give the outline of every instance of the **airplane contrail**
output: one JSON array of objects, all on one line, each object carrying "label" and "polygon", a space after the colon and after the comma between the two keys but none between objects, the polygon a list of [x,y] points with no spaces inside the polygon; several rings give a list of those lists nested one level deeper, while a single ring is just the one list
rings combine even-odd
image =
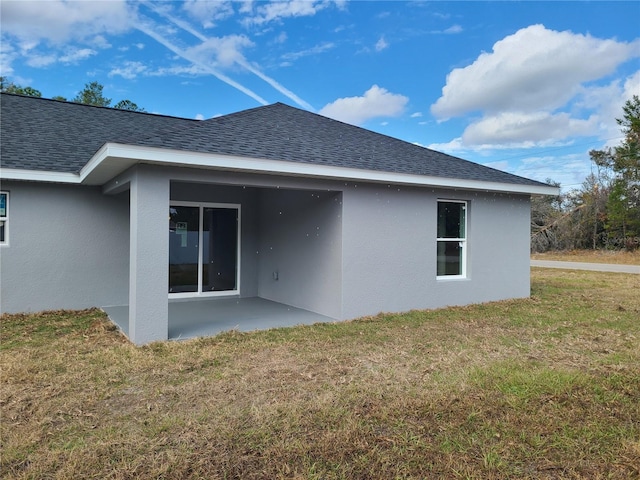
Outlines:
[{"label": "airplane contrail", "polygon": [[149,36],[182,58],[194,64],[213,75],[220,80],[244,93],[258,102],[263,105],[267,105],[270,103],[254,92],[218,71],[214,68],[190,56],[183,50],[176,46],[153,30],[142,24],[137,24],[135,27],[143,33]]},{"label": "airplane contrail", "polygon": [[[315,109],[307,102],[272,78],[263,73],[262,71],[251,64],[241,55],[241,59],[233,60],[239,65],[260,78],[285,96],[304,108],[315,113]],[[186,22],[171,15],[167,12],[159,8],[147,1],[142,1],[142,3],[157,14],[165,18],[170,21],[175,25],[199,39],[200,41],[205,42],[210,39],[192,27]]]}]

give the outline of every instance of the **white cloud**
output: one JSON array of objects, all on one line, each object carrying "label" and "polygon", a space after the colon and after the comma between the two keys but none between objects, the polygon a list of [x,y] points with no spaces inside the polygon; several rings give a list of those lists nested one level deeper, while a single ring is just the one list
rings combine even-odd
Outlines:
[{"label": "white cloud", "polygon": [[[266,3],[259,3],[255,14],[246,18],[243,23],[246,25],[260,25],[271,22],[280,20],[284,18],[309,16],[313,16],[318,12],[329,7],[333,3],[337,8],[342,9],[347,4],[342,1],[336,1],[332,2],[324,0],[285,0]],[[245,11],[249,10],[245,7]]]},{"label": "white cloud", "polygon": [[82,60],[84,60],[98,53],[95,50],[87,48],[79,49],[74,49],[72,48],[64,55],[58,58],[60,62],[69,64],[72,63],[76,63]]},{"label": "white cloud", "polygon": [[469,149],[463,143],[461,137],[457,137],[450,141],[445,143],[434,143],[427,146],[427,148],[449,154],[454,155],[469,151]]},{"label": "white cloud", "polygon": [[640,71],[638,71],[625,79],[615,80],[606,85],[583,88],[578,99],[575,103],[576,108],[598,112],[599,120],[598,128],[600,138],[607,141],[607,146],[613,146],[618,144],[621,137],[620,126],[616,123],[616,118],[621,118],[623,114],[623,106],[625,102],[631,99],[633,95],[640,95]]},{"label": "white cloud", "polygon": [[585,35],[550,30],[541,25],[531,25],[495,43],[491,53],[482,53],[470,66],[455,69],[449,74],[441,96],[431,108],[432,113],[441,120],[475,111],[494,112],[508,110],[526,111],[557,108],[563,105],[576,94],[581,83],[597,79],[613,72],[618,65],[639,53],[638,45],[607,39],[600,39]]},{"label": "white cloud", "polygon": [[104,50],[113,47],[103,35],[97,35],[92,39],[91,44],[97,48],[102,49]]},{"label": "white cloud", "polygon": [[140,75],[148,72],[147,67],[140,62],[134,61],[126,61],[122,67],[115,68],[111,70],[108,74],[109,77],[120,76],[126,79],[133,79]]},{"label": "white cloud", "polygon": [[349,0],[333,0],[333,2],[338,9],[343,11],[346,10],[349,2]]},{"label": "white cloud", "polygon": [[194,20],[198,20],[204,28],[210,28],[215,26],[215,22],[232,16],[234,12],[232,4],[230,1],[194,0],[186,0],[182,7]]},{"label": "white cloud", "polygon": [[631,100],[633,96],[640,96],[640,71],[637,71],[636,73],[627,78],[624,84],[623,91],[623,101]]},{"label": "white cloud", "polygon": [[324,42],[326,43],[319,44],[309,49],[303,50],[304,51],[293,52],[282,55],[282,57],[285,61],[290,62],[294,61],[298,59],[306,56],[310,56],[319,54],[335,48],[335,44],[330,42]]},{"label": "white cloud", "polygon": [[[187,75],[192,76],[197,76],[210,74],[209,71],[195,64],[190,64],[186,65],[176,65],[169,67],[163,67],[153,70],[149,69],[145,71],[145,75],[158,77],[169,76],[183,76]],[[181,85],[190,85],[193,83],[189,81],[182,81]]]},{"label": "white cloud", "polygon": [[443,30],[432,30],[428,33],[436,35],[440,35],[444,34],[449,35],[462,33],[464,30],[461,25],[455,24],[451,26],[450,27]]},{"label": "white cloud", "polygon": [[237,0],[237,4],[241,5],[240,6],[238,10],[240,14],[250,14],[253,12],[254,6],[254,0]]},{"label": "white cloud", "polygon": [[49,41],[53,43],[62,43],[70,39],[85,39],[105,33],[121,33],[131,28],[134,16],[125,0],[100,1],[73,1],[51,0],[49,1],[12,1],[0,2],[0,12],[3,34],[18,38],[24,48],[30,49],[43,40]]},{"label": "white cloud", "polygon": [[472,124],[466,128],[462,136],[463,143],[467,146],[481,146],[496,148],[506,148],[554,145],[558,140],[574,136],[585,136],[597,133],[597,118],[593,116],[586,120],[572,118],[568,113],[551,114],[546,112],[525,113],[507,112],[502,112],[484,118]]},{"label": "white cloud", "polygon": [[[465,145],[460,137],[446,143],[429,145],[428,148],[447,153],[451,155],[465,157],[472,153],[495,159],[487,162],[479,162],[486,166],[524,177],[544,182],[549,178],[560,183],[565,190],[578,187],[590,172],[590,163],[588,151],[580,153],[573,153],[562,155],[545,155],[541,156],[525,154],[526,150],[519,150],[499,149],[495,146],[483,146],[472,149]],[[512,152],[522,152],[514,156]],[[508,152],[506,156],[499,151]]]},{"label": "white cloud", "polygon": [[463,32],[463,28],[459,25],[456,24],[444,30],[443,33],[448,34],[456,34],[461,33]]},{"label": "white cloud", "polygon": [[286,42],[288,38],[288,37],[287,33],[283,31],[273,40],[273,43],[278,44],[282,44]]},{"label": "white cloud", "polygon": [[564,187],[563,190],[573,189],[578,187],[590,173],[590,163],[588,159],[588,152],[578,154],[572,154],[556,156],[532,156],[524,159],[513,169],[506,169],[511,173],[524,177],[544,182],[549,178],[559,183]]},{"label": "white cloud", "polygon": [[555,146],[572,142],[575,137],[598,136],[603,139],[617,136],[619,129],[614,118],[619,118],[624,101],[629,98],[635,86],[637,93],[640,83],[640,71],[623,81],[617,80],[603,86],[593,83],[611,74],[624,62],[640,55],[640,41],[629,43],[578,34],[550,30],[541,25],[531,25],[495,43],[492,52],[481,54],[470,66],[455,69],[449,74],[441,96],[430,108],[434,116],[443,120],[476,112],[482,114],[473,119],[459,138],[432,147],[447,151],[463,150],[481,152],[511,148],[525,148]]},{"label": "white cloud", "polygon": [[244,59],[242,52],[242,48],[252,47],[254,44],[246,35],[228,35],[230,36],[206,38],[200,45],[186,49],[188,56],[197,58],[199,62],[206,63],[213,63],[222,67],[228,67]]},{"label": "white cloud", "polygon": [[376,42],[375,46],[375,50],[379,52],[389,47],[389,45],[385,39],[384,37],[380,37],[380,39]]},{"label": "white cloud", "polygon": [[363,96],[342,98],[338,99],[322,108],[318,113],[348,123],[358,125],[362,124],[371,119],[379,117],[393,117],[401,115],[409,99],[403,95],[390,93],[385,89],[374,84]]},{"label": "white cloud", "polygon": [[0,72],[2,72],[2,75],[8,77],[12,77],[14,72],[12,65],[13,61],[18,57],[18,54],[11,44],[7,42],[0,41]]},{"label": "white cloud", "polygon": [[41,68],[49,66],[57,61],[56,55],[52,54],[30,54],[26,59],[26,64],[32,67],[37,68]]},{"label": "white cloud", "polygon": [[416,112],[410,115],[411,118],[419,118],[423,116],[422,112]]},{"label": "white cloud", "polygon": [[196,113],[195,119],[198,120],[204,120],[204,118],[205,118],[203,114],[199,113],[197,115]]}]

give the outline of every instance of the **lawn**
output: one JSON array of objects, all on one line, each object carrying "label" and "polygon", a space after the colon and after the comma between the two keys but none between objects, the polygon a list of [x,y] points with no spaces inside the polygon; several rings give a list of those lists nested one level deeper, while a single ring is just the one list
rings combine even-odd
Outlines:
[{"label": "lawn", "polygon": [[61,478],[354,479],[507,478],[558,479],[627,479],[640,477],[640,275],[532,269],[532,298],[464,307],[364,318],[356,321],[249,333],[234,332],[211,338],[134,347],[95,310],[4,316],[1,323],[1,475],[5,478]]}]

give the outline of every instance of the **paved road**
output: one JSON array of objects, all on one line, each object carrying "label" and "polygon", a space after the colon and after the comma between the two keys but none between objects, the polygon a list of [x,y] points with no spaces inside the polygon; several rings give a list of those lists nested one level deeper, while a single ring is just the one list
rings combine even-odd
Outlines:
[{"label": "paved road", "polygon": [[538,260],[531,260],[531,266],[537,267],[567,269],[584,270],[610,272],[640,274],[640,266],[632,265],[604,264],[575,262],[556,261]]}]

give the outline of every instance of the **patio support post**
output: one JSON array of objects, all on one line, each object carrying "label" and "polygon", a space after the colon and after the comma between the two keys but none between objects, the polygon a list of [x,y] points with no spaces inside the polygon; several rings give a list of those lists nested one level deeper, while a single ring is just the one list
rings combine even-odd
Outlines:
[{"label": "patio support post", "polygon": [[132,342],[139,345],[168,339],[168,220],[170,192],[170,183],[168,178],[148,166],[138,166],[132,176],[130,186],[130,259],[129,282],[129,336]]}]

